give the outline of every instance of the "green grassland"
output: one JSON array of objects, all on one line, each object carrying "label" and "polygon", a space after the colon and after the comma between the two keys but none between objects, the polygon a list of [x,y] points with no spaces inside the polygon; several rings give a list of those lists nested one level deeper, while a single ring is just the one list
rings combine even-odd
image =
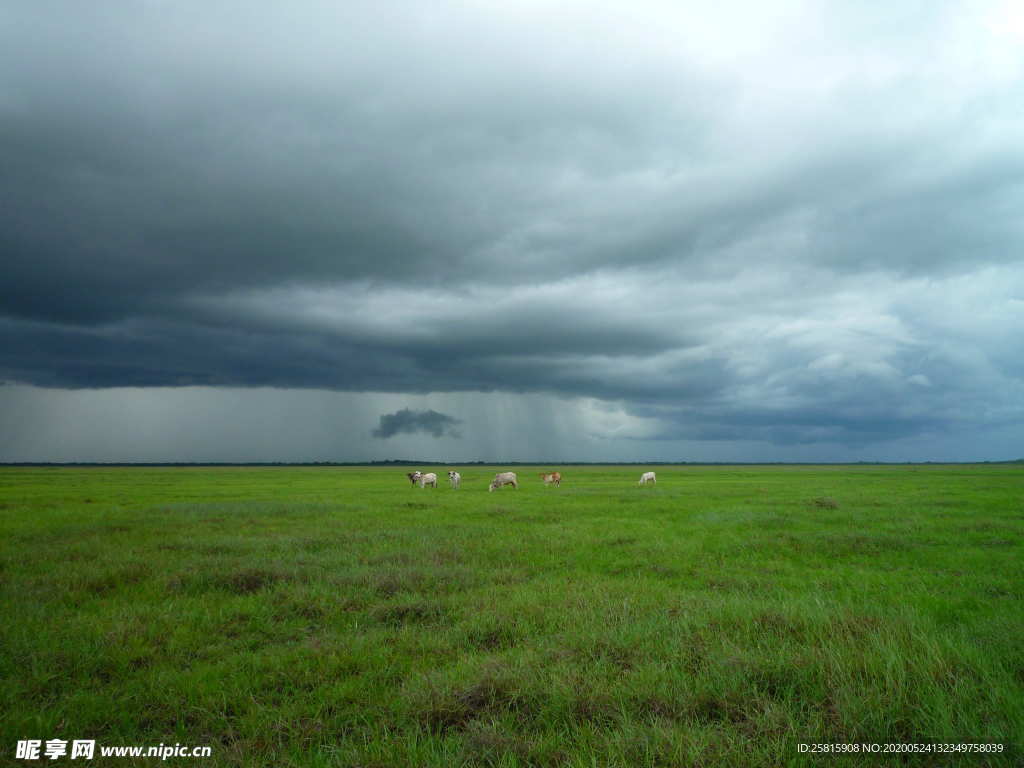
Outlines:
[{"label": "green grassland", "polygon": [[[562,488],[544,488],[534,468],[517,467],[522,487],[487,493],[494,467],[467,467],[461,490],[411,488],[401,469],[353,467],[181,468],[0,468],[2,759],[12,763],[17,739],[96,739],[100,745],[212,745],[208,760],[172,758],[166,764],[281,766],[541,766],[1022,765],[1024,737],[1024,468],[1019,465],[657,467],[657,487],[637,487],[641,467],[564,467]],[[802,755],[800,742],[1000,742],[1002,755]]]}]

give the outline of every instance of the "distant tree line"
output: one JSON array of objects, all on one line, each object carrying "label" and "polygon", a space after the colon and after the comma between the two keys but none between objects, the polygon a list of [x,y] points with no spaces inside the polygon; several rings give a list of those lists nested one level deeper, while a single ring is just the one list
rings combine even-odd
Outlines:
[{"label": "distant tree line", "polygon": [[394,459],[359,462],[338,462],[326,461],[304,462],[0,462],[0,466],[9,467],[117,467],[121,466],[140,467],[326,467],[381,466],[553,466],[667,466],[687,465],[692,466],[783,466],[792,465],[807,466],[854,465],[877,466],[926,465],[991,465],[1024,464],[1024,457],[1012,460],[994,461],[955,461],[887,462],[882,461],[832,462],[782,461],[768,462],[709,462],[680,460],[674,461],[589,461],[472,461],[454,462],[450,461]]}]

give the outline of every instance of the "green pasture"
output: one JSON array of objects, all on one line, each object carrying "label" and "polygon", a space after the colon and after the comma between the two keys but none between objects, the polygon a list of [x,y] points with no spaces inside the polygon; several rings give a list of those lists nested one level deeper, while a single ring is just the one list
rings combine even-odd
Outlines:
[{"label": "green pasture", "polygon": [[[215,766],[672,766],[1023,765],[1024,747],[1024,465],[657,467],[657,487],[637,487],[642,467],[515,467],[522,487],[486,492],[496,467],[465,466],[461,491],[449,490],[442,466],[438,490],[411,488],[402,468],[328,467],[202,468],[0,468],[0,764],[66,765],[89,761],[15,760],[18,739],[95,739],[98,745],[210,745],[211,759],[171,758],[165,764]],[[813,755],[798,751],[799,743],[998,743],[1001,754]],[[536,474],[544,468],[563,471],[562,488],[545,488]],[[161,765],[121,758],[104,764]]]}]

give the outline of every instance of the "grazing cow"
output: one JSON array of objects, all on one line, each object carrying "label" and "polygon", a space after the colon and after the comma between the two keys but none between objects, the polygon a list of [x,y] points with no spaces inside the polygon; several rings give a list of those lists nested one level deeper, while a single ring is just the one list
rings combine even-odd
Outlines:
[{"label": "grazing cow", "polygon": [[450,485],[453,489],[459,489],[461,481],[461,476],[459,472],[455,471],[449,471],[448,474]]},{"label": "grazing cow", "polygon": [[643,473],[639,481],[638,485],[652,484],[656,484],[656,476],[654,471],[648,471]]},{"label": "grazing cow", "polygon": [[545,473],[541,473],[540,475],[545,485],[553,484],[557,487],[560,486],[561,477],[560,473],[556,471],[557,472]]},{"label": "grazing cow", "polygon": [[489,486],[489,492],[491,492],[506,485],[512,485],[513,489],[518,489],[517,475],[513,472],[503,472],[501,473],[497,473]]},{"label": "grazing cow", "polygon": [[429,485],[435,488],[437,487],[437,475],[434,473],[427,473],[421,475],[419,479],[420,487],[424,488]]},{"label": "grazing cow", "polygon": [[407,477],[410,481],[412,486],[415,486],[419,481],[422,475],[422,473],[418,471],[415,471],[407,473]]}]

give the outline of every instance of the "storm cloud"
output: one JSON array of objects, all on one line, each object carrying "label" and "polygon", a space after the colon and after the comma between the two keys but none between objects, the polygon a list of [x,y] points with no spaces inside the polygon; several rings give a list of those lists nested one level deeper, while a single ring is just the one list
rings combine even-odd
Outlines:
[{"label": "storm cloud", "polygon": [[455,428],[461,421],[451,416],[433,410],[415,411],[405,408],[394,413],[381,415],[378,428],[373,430],[372,435],[377,438],[386,439],[398,434],[422,432],[432,435],[436,438],[440,438],[446,434],[456,438],[462,437]]},{"label": "storm cloud", "polygon": [[[836,2],[637,3],[351,3],[305,2],[274,8],[233,0],[214,3],[100,0],[94,3],[18,4],[0,15],[0,353],[0,407],[23,401],[25,385],[58,391],[191,391],[331,392],[428,398],[381,418],[378,438],[452,437],[451,424],[421,418],[487,396],[496,410],[538,396],[572,428],[544,418],[502,422],[504,430],[536,430],[533,436],[507,436],[508,445],[607,458],[633,456],[638,441],[672,460],[679,445],[717,459],[750,456],[784,458],[816,445],[820,456],[892,456],[889,445],[949,442],[967,459],[988,455],[993,435],[1024,435],[1024,218],[1024,13],[1007,2],[897,3],[884,8]],[[488,451],[487,421],[466,419],[466,443]]]}]

